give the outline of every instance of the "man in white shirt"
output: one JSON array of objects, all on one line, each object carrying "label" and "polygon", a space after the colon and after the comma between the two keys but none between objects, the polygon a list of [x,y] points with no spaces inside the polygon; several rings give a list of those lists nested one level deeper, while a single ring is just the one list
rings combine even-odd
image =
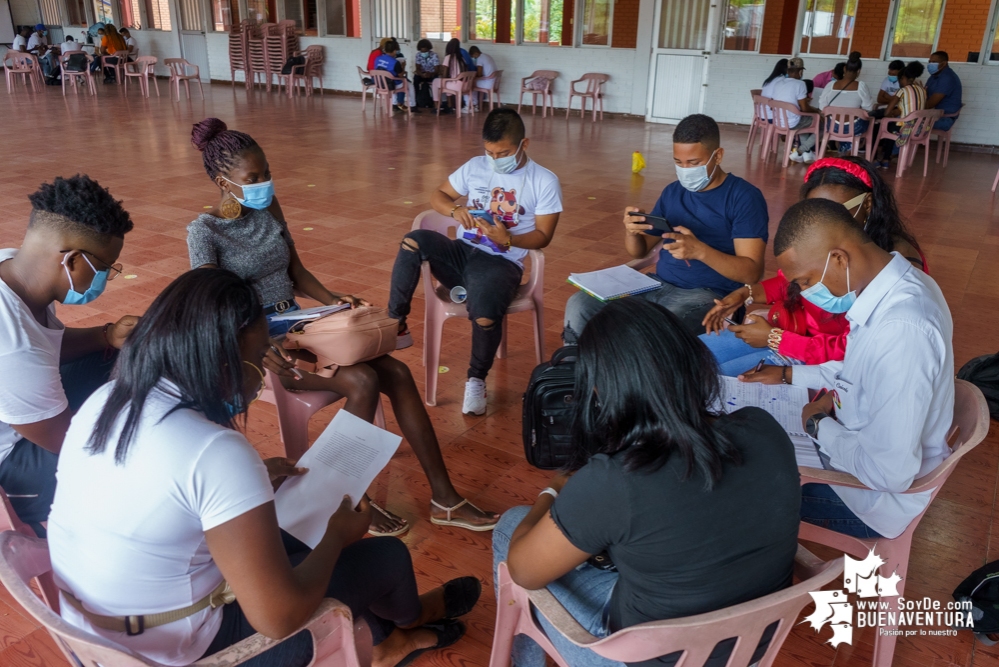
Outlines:
[{"label": "man in white shirt", "polygon": [[82,51],[82,45],[78,42],[74,40],[72,36],[67,35],[64,42],[59,45],[59,48],[62,54],[68,53]]},{"label": "man in white shirt", "polygon": [[72,416],[91,393],[108,379],[116,354],[138,319],[131,316],[93,328],[66,328],[56,317],[54,304],[83,305],[99,296],[107,282],[122,271],[116,263],[126,234],[133,226],[128,214],[106,189],[84,175],[47,183],[29,197],[33,207],[28,228],[19,249],[0,250],[0,487],[6,492],[18,517],[42,536],[54,493],[56,461]]},{"label": "man in white shirt", "polygon": [[[469,54],[474,60],[479,77],[490,77],[496,70],[496,66],[492,57],[482,52],[478,46],[472,46],[469,50]],[[488,89],[492,89],[495,80],[491,79],[486,81],[477,81],[476,86],[481,88]]]},{"label": "man in white shirt", "polygon": [[948,306],[936,282],[898,254],[883,251],[858,227],[844,207],[829,200],[807,199],[791,207],[782,219],[773,243],[778,265],[788,280],[802,288],[801,296],[829,313],[846,313],[850,326],[844,360],[813,366],[771,367],[741,376],[744,381],[782,382],[830,392],[803,407],[802,422],[831,467],[854,475],[869,489],[857,489],[807,483],[802,490],[802,520],[861,538],[898,537],[929,502],[929,493],[903,495],[916,479],[932,471],[951,453],[945,438],[953,422],[954,398],[953,324]]},{"label": "man in white shirt", "polygon": [[34,30],[29,37],[27,45],[27,51],[35,54],[40,57],[46,52],[48,45],[48,41],[44,24],[37,24]]},{"label": "man in white shirt", "polygon": [[[448,290],[460,286],[466,289],[469,318],[472,322],[472,351],[462,410],[464,414],[483,415],[486,409],[485,381],[503,337],[503,319],[520,283],[528,250],[545,248],[551,242],[562,208],[560,183],[556,175],[531,160],[527,154],[529,143],[521,117],[511,108],[497,108],[486,117],[483,130],[484,156],[474,157],[452,174],[431,196],[431,205],[437,212],[454,218],[458,224],[455,241],[432,230],[416,230],[405,235],[394,265],[388,311],[400,321],[398,349],[413,345],[406,324],[414,292],[420,280],[422,262],[429,262],[433,274]],[[466,196],[466,204],[457,203]]]},{"label": "man in white shirt", "polygon": [[893,60],[888,67],[888,74],[882,82],[877,98],[878,105],[888,105],[900,88],[899,77],[902,71],[905,67],[905,63],[900,60]]},{"label": "man in white shirt", "polygon": [[[795,57],[788,60],[787,76],[774,80],[770,95],[772,99],[790,104],[798,108],[803,112],[817,113],[818,109],[811,106],[807,87],[802,78],[804,70],[803,59]],[[805,134],[796,139],[796,145],[791,154],[791,161],[811,163],[815,158],[813,151],[817,135],[811,134]],[[805,117],[791,113],[787,113],[787,121],[791,129],[810,127],[813,121],[813,117]]]},{"label": "man in white shirt", "polygon": [[32,35],[30,27],[24,25],[16,36],[15,36],[10,49],[15,52],[21,52],[23,53],[28,51],[28,38]]},{"label": "man in white shirt", "polygon": [[125,40],[127,48],[129,61],[133,61],[137,57],[139,48],[137,40],[131,36],[130,31],[126,28],[121,28],[120,33]]}]

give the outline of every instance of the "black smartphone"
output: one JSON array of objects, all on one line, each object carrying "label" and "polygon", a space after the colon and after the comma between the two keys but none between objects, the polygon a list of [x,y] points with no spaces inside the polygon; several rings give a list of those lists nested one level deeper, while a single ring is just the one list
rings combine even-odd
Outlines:
[{"label": "black smartphone", "polygon": [[647,230],[644,232],[649,235],[661,237],[665,233],[675,233],[675,231],[669,222],[663,217],[642,213],[634,213],[631,215],[641,215],[645,217],[645,222],[653,225],[653,229]]}]

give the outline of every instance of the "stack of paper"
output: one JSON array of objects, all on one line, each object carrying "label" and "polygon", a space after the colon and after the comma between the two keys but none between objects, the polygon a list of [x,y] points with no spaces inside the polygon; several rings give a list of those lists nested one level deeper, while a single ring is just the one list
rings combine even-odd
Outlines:
[{"label": "stack of paper", "polygon": [[622,265],[594,272],[570,274],[568,282],[601,301],[606,301],[630,295],[651,291],[662,287],[662,283],[626,265]]},{"label": "stack of paper", "polygon": [[808,391],[804,387],[789,385],[766,385],[759,383],[744,383],[733,377],[720,376],[721,384],[721,410],[730,413],[744,407],[756,407],[764,409],[773,416],[788,434],[795,448],[796,458],[799,466],[819,468],[823,467],[814,444],[803,428],[801,417],[802,409],[809,401]]},{"label": "stack of paper", "polygon": [[401,437],[377,427],[341,409],[323,433],[296,464],[309,470],[305,474],[287,479],[275,494],[275,506],[280,527],[312,548],[316,547],[325,533],[329,519],[341,504],[344,495],[349,495],[354,505],[358,503],[376,475],[385,467],[399,446]]},{"label": "stack of paper", "polygon": [[270,317],[270,321],[309,321],[321,318],[321,317],[350,308],[350,304],[343,303],[329,306],[321,306],[293,311],[289,311],[276,315]]}]

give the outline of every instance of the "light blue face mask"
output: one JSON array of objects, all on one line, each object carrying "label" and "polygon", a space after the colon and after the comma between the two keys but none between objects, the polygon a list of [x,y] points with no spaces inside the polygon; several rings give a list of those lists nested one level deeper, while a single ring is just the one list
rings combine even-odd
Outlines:
[{"label": "light blue face mask", "polygon": [[898,81],[898,76],[892,75],[888,75],[887,79],[888,77],[889,82],[893,83],[897,83]]},{"label": "light blue face mask", "polygon": [[817,307],[829,313],[838,314],[846,313],[855,303],[857,296],[855,291],[850,291],[849,263],[847,267],[846,272],[847,288],[848,292],[842,296],[835,296],[822,282],[826,274],[831,256],[831,251],[827,256],[826,264],[820,281],[801,292],[802,297]]},{"label": "light blue face mask", "polygon": [[226,401],[224,404],[227,414],[230,420],[247,411],[250,404],[258,400],[263,393],[265,388],[264,377],[263,371],[253,363],[244,360],[243,363],[249,365],[260,374],[260,387],[256,397],[247,403],[242,394],[237,394],[232,401]]},{"label": "light blue face mask", "polygon": [[274,195],[274,188],[273,179],[260,183],[243,185],[237,184],[223,176],[225,180],[241,188],[244,198],[237,197],[233,192],[232,196],[242,205],[248,208],[256,210],[263,210],[267,208],[271,205]]},{"label": "light blue face mask", "polygon": [[66,265],[64,256],[62,264],[70,283],[70,287],[62,303],[65,305],[83,305],[91,302],[98,298],[103,292],[106,286],[109,274],[109,269],[98,271],[93,265],[87,257],[85,253],[81,252],[82,256],[94,272],[94,277],[89,288],[83,293],[77,292],[73,283],[73,279]]},{"label": "light blue face mask", "polygon": [[937,73],[939,70],[939,64],[935,62],[930,62],[927,67],[927,71],[932,75]]},{"label": "light blue face mask", "polygon": [[486,156],[490,163],[494,172],[500,174],[509,174],[515,170],[519,161],[520,150],[523,143],[522,139],[513,155],[500,158],[493,158],[487,154]]},{"label": "light blue face mask", "polygon": [[694,192],[698,192],[702,190],[709,184],[718,165],[717,163],[709,175],[707,168],[707,163],[709,163],[717,151],[717,148],[711,155],[705,164],[694,167],[685,168],[675,164],[675,167],[678,179],[682,186],[689,191]]}]

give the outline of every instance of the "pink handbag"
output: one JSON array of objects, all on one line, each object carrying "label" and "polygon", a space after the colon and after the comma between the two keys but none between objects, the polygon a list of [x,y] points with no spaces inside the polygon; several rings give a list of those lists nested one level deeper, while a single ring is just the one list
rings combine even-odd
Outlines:
[{"label": "pink handbag", "polygon": [[389,316],[386,308],[362,306],[331,314],[303,325],[297,324],[288,333],[282,343],[286,349],[305,349],[316,355],[318,361],[314,364],[296,360],[296,367],[323,377],[332,377],[340,366],[348,366],[371,360],[395,351],[398,334],[398,320]]}]

